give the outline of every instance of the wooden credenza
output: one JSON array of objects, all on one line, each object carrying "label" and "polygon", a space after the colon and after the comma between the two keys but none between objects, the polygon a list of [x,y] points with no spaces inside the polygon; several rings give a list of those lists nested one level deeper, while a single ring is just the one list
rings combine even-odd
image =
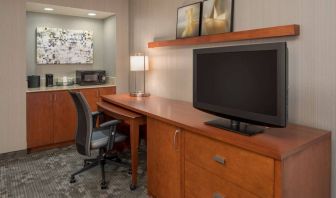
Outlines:
[{"label": "wooden credenza", "polygon": [[272,198],[330,198],[331,194],[331,132],[297,125],[290,124],[285,128],[267,128],[264,133],[251,137],[244,136],[208,126],[203,123],[216,117],[192,108],[191,103],[151,96],[147,98],[133,98],[126,95],[112,95],[102,97],[103,101],[147,116],[147,141],[148,193],[151,197],[164,198],[177,198],[181,197],[194,198]]},{"label": "wooden credenza", "polygon": [[[76,123],[76,112],[74,104],[68,92],[64,90],[57,91],[27,92],[26,98],[27,102],[27,143],[28,151],[37,150],[73,143],[75,135]],[[80,91],[86,98],[92,111],[96,111],[97,107],[96,103],[100,100],[100,95],[109,95],[117,93],[114,85],[113,87],[88,88],[84,89],[75,89],[72,91]]]}]

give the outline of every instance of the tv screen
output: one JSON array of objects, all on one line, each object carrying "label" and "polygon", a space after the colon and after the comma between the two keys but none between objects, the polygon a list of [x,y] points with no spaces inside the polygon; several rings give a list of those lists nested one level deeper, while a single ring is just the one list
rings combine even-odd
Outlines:
[{"label": "tv screen", "polygon": [[194,107],[222,117],[238,121],[247,122],[269,126],[284,127],[286,124],[286,90],[287,84],[286,65],[286,52],[287,50],[286,43],[275,43],[269,44],[228,47],[204,49],[198,49],[194,50],[194,86],[193,101]]}]

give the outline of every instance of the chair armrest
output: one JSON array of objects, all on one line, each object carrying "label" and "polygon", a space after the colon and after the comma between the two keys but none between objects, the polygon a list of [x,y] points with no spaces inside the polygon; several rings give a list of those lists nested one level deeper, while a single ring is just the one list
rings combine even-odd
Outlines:
[{"label": "chair armrest", "polygon": [[103,114],[103,112],[95,111],[97,112],[92,112],[92,116],[99,116],[99,115]]},{"label": "chair armrest", "polygon": [[100,128],[104,128],[108,127],[115,126],[120,123],[122,122],[118,120],[110,120],[112,121],[105,122],[101,124],[100,123]]},{"label": "chair armrest", "polygon": [[97,120],[100,115],[103,115],[103,112],[101,112],[95,111],[97,112],[93,112],[91,113],[92,117],[93,127],[96,128],[96,126]]},{"label": "chair armrest", "polygon": [[119,120],[110,120],[112,121],[105,122],[99,125],[101,126],[98,126],[102,129],[105,128],[105,129],[109,128],[109,140],[107,146],[108,150],[111,150],[113,148],[116,134],[116,130],[117,124],[121,123],[121,121]]}]

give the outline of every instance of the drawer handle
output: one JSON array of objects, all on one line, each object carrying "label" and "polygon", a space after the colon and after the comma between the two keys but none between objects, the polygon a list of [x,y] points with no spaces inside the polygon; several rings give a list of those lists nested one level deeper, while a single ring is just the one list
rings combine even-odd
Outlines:
[{"label": "drawer handle", "polygon": [[216,192],[213,194],[213,198],[224,198],[226,197],[217,192]]},{"label": "drawer handle", "polygon": [[216,155],[213,157],[214,158],[212,159],[218,163],[222,164],[223,166],[225,163],[225,159],[222,157],[218,155]]}]

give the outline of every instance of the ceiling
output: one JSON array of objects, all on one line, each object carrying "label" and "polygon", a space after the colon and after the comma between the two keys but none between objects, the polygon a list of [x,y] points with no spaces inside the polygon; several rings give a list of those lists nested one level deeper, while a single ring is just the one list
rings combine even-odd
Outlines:
[{"label": "ceiling", "polygon": [[[26,10],[32,12],[44,13],[51,14],[65,15],[72,16],[82,17],[98,19],[104,19],[114,15],[114,13],[104,12],[92,10],[88,10],[75,8],[68,7],[58,6],[47,4],[35,3],[31,2],[27,2],[26,5]],[[43,9],[45,8],[52,8],[55,10],[51,11],[47,11]],[[95,16],[88,16],[88,13],[94,13],[97,15]]]}]

